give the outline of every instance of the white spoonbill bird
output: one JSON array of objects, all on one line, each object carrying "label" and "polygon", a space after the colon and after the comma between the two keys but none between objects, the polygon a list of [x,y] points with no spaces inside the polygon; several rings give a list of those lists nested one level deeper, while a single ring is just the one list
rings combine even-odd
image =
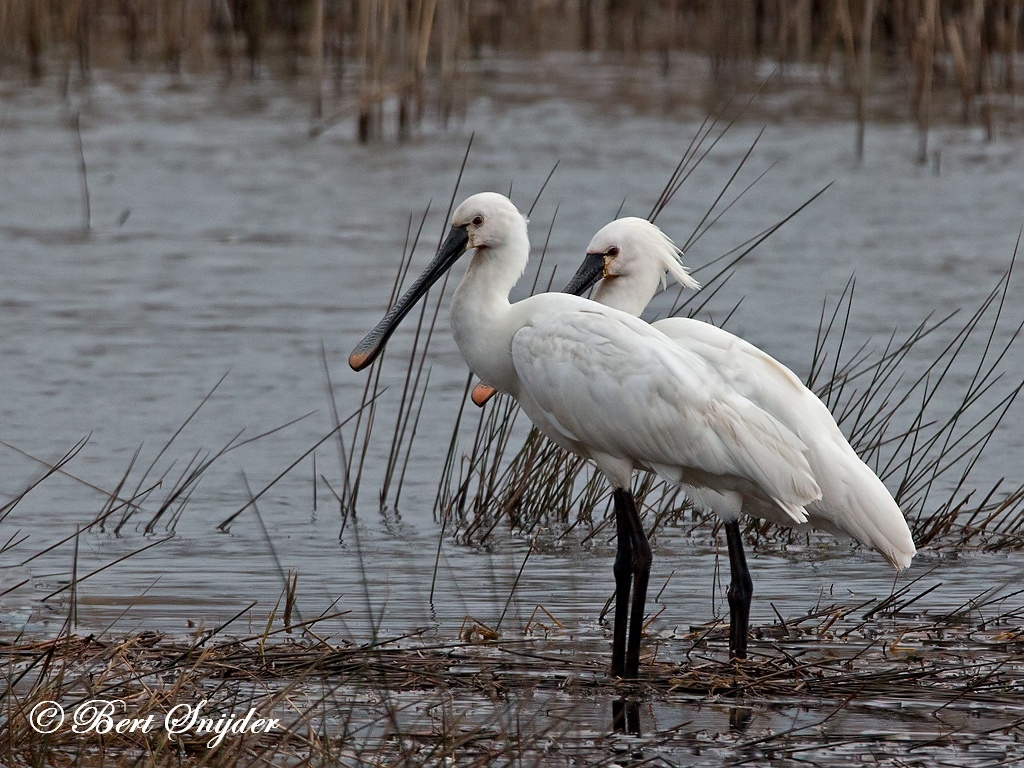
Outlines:
[{"label": "white spoonbill bird", "polygon": [[733,514],[738,514],[742,499],[756,500],[759,509],[772,509],[778,518],[806,522],[805,506],[822,495],[804,455],[807,445],[788,428],[736,391],[708,362],[633,315],[570,294],[545,292],[512,304],[507,297],[527,265],[529,250],[526,219],[504,195],[483,192],[465,200],[454,212],[450,232],[427,269],[350,354],[349,365],[357,371],[371,364],[415,302],[469,249],[473,256],[452,301],[451,324],[454,338],[471,370],[487,383],[515,398],[533,423],[555,443],[594,462],[612,484],[617,536],[615,564],[616,602],[613,632],[612,675],[632,679],[637,678],[644,608],[652,555],[630,487],[634,469],[652,470],[669,480],[703,488],[733,502]]},{"label": "white spoonbill bird", "polygon": [[[718,327],[691,318],[671,317],[651,324],[681,347],[706,362],[730,387],[782,423],[806,445],[805,455],[822,496],[805,504],[808,525],[851,537],[876,550],[898,570],[908,567],[916,551],[906,520],[887,488],[851,447],[826,406],[809,390],[791,370],[754,345]],[[686,287],[694,287],[693,280],[681,263],[679,250],[659,228],[645,219],[628,217],[607,224],[593,237],[582,265],[564,290],[580,295],[597,282],[594,301],[639,316],[670,274]],[[724,498],[712,489],[695,488],[695,499],[720,515],[726,529],[732,582],[728,591],[730,607],[730,649],[733,656],[744,656],[752,586],[742,547],[735,499]],[[741,511],[779,523],[791,525],[795,520],[757,497],[744,497]]]}]

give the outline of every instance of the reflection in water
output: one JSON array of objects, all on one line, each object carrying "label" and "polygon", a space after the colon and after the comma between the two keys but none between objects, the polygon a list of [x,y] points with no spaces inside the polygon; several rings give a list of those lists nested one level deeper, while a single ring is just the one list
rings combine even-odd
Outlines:
[{"label": "reflection in water", "polygon": [[749,727],[753,717],[753,710],[749,707],[735,706],[730,709],[729,721],[730,729],[734,734],[743,734]]},{"label": "reflection in water", "polygon": [[612,705],[613,718],[612,725],[613,731],[633,736],[640,736],[639,702],[628,698],[618,698],[613,700]]},{"label": "reflection in water", "polygon": [[[612,729],[614,733],[618,733],[633,737],[641,737],[639,706],[638,700],[626,697],[622,697],[612,700]],[[643,760],[643,753],[639,743],[629,747],[629,757],[627,758],[623,755],[617,755],[617,762],[621,765],[634,765]]]}]

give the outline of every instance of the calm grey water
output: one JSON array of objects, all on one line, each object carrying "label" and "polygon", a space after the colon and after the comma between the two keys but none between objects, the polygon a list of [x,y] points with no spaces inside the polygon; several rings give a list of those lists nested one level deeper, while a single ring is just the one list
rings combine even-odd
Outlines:
[{"label": "calm grey water", "polygon": [[[76,556],[71,540],[29,560],[93,520],[139,453],[123,496],[167,479],[143,503],[152,511],[196,457],[312,413],[310,417],[219,457],[194,490],[173,526],[174,536],[79,583],[77,620],[80,631],[152,629],[176,633],[217,625],[257,601],[248,618],[258,626],[280,596],[283,570],[299,572],[299,606],[306,619],[331,609],[351,612],[321,631],[357,638],[424,627],[453,638],[466,615],[494,624],[500,616],[526,551],[526,543],[506,534],[485,550],[442,541],[433,605],[427,601],[440,532],[431,512],[437,479],[467,373],[443,322],[431,352],[430,386],[399,508],[380,515],[375,497],[389,440],[384,428],[370,450],[357,522],[339,543],[340,515],[322,482],[313,508],[313,459],[304,459],[223,534],[215,527],[271,481],[333,426],[320,351],[324,346],[341,416],[356,409],[366,376],[347,369],[347,352],[385,310],[409,225],[432,203],[414,270],[424,265],[439,234],[468,136],[476,134],[459,197],[485,189],[508,191],[525,210],[557,160],[560,165],[533,214],[532,242],[539,251],[557,209],[543,275],[569,276],[591,234],[619,211],[645,216],[703,118],[691,108],[643,110],[591,96],[575,99],[510,78],[470,92],[465,122],[445,132],[428,127],[413,142],[359,147],[346,124],[311,141],[305,104],[271,81],[230,87],[200,77],[177,84],[149,75],[126,82],[102,78],[71,105],[81,110],[93,232],[81,234],[82,196],[75,139],[54,89],[4,86],[0,116],[0,501],[13,497],[42,475],[40,460],[54,462],[86,435],[88,442],[61,474],[36,486],[0,524],[3,589],[26,582],[1,597],[1,634],[55,632],[68,614],[68,593],[40,600],[68,583]],[[720,320],[742,299],[728,326],[805,375],[824,299],[835,301],[852,273],[858,285],[848,344],[911,328],[929,315],[976,307],[1008,265],[1024,215],[1024,152],[1012,137],[986,144],[971,128],[945,128],[931,137],[942,158],[940,175],[915,163],[916,136],[905,126],[872,125],[863,166],[852,158],[852,125],[780,120],[769,124],[735,188],[772,169],[688,252],[688,262],[697,267],[769,227],[831,181],[829,191],[753,254],[702,316]],[[889,594],[893,576],[877,557],[839,545],[824,552],[754,554],[755,623],[808,609],[822,592],[867,599]],[[610,591],[611,547],[575,543],[529,558],[503,626],[522,626],[538,603],[583,634],[598,634],[597,613]],[[724,605],[712,543],[669,530],[659,537],[653,578],[666,608],[653,628],[667,632],[707,620]],[[752,119],[731,129],[658,220],[668,234],[684,242],[764,125]],[[922,551],[909,577],[938,566],[922,585],[942,584],[924,603],[953,608],[989,586],[1020,579],[1021,556],[972,554],[951,561]],[[115,536],[109,525],[80,537],[76,567],[79,578],[167,535],[168,516],[147,536],[141,514]],[[974,474],[979,486],[1020,475],[1021,411],[1014,407]],[[404,374],[396,352],[383,375],[385,412],[397,404]],[[329,441],[316,452],[316,473],[340,485],[336,445]],[[922,371],[949,336],[922,345],[906,368]],[[225,373],[224,382],[165,452],[165,444]],[[1017,349],[1003,363],[1010,373],[1024,369]],[[394,347],[407,350],[411,328],[396,335]],[[140,489],[142,470],[156,459],[157,466]],[[953,371],[964,382],[974,371]]]}]

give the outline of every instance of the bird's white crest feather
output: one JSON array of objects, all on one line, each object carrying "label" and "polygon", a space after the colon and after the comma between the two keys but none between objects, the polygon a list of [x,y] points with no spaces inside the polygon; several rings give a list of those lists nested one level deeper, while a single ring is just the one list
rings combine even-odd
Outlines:
[{"label": "bird's white crest feather", "polygon": [[682,252],[660,228],[645,219],[634,217],[624,217],[611,222],[596,233],[587,249],[591,253],[606,253],[613,248],[619,248],[615,261],[619,263],[623,274],[628,274],[642,266],[649,270],[653,267],[660,267],[657,273],[663,288],[667,284],[666,273],[670,275],[684,287],[699,291],[700,283],[690,275],[689,271],[682,261]]},{"label": "bird's white crest feather", "polygon": [[[651,226],[664,239],[666,247],[662,253],[666,274],[671,274],[679,284],[686,288],[698,291],[701,287],[699,281],[692,277],[682,260],[683,252],[675,245],[673,241],[652,223]],[[667,277],[662,278],[662,288],[667,287]]]}]

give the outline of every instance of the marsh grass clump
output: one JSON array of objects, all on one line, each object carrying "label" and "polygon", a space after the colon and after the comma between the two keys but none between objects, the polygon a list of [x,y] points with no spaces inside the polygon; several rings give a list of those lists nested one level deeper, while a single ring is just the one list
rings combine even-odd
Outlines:
[{"label": "marsh grass clump", "polygon": [[[910,520],[918,546],[931,547],[1000,549],[1020,547],[1024,542],[1019,535],[1024,509],[1020,504],[1024,485],[1001,481],[988,488],[978,488],[972,479],[994,431],[999,428],[1024,385],[1024,381],[1006,369],[1007,356],[1018,341],[1024,324],[1007,317],[1010,308],[1007,302],[1017,252],[1012,254],[1010,266],[974,311],[954,311],[942,317],[925,320],[900,339],[896,332],[877,350],[868,352],[868,344],[849,352],[843,343],[853,298],[853,283],[848,285],[829,320],[824,317],[813,357],[809,380],[835,414],[856,449],[888,483],[897,483],[896,498]],[[945,340],[933,360],[909,373],[908,365],[924,340],[941,335]],[[843,303],[846,315],[837,322]],[[939,402],[957,404],[952,410]]]},{"label": "marsh grass clump", "polygon": [[[1000,748],[1017,755],[1023,719],[1019,710],[1023,614],[1017,593],[984,592],[953,611],[939,613],[919,608],[919,601],[942,585],[927,585],[927,573],[884,600],[845,602],[822,600],[804,614],[754,628],[750,659],[739,665],[726,660],[725,628],[709,626],[657,637],[642,680],[629,685],[606,676],[604,653],[584,650],[563,636],[446,643],[416,634],[364,642],[321,638],[316,620],[292,625],[290,637],[273,617],[261,633],[233,635],[230,624],[179,639],[148,631],[118,637],[66,634],[43,642],[20,639],[0,644],[0,661],[5,689],[0,716],[0,760],[12,767],[42,764],[119,765],[138,760],[150,765],[377,764],[399,765],[531,763],[554,757],[599,765],[619,752],[605,707],[625,696],[645,709],[642,749],[677,758],[707,740],[707,704],[730,713],[715,746],[726,758],[789,749],[830,751],[837,732],[831,728],[746,729],[743,711],[789,707],[788,702],[819,701],[815,722],[826,723],[834,714],[880,711],[912,732],[918,717],[930,718],[935,739],[881,740],[878,756],[913,745],[923,759],[968,746],[979,728]],[[94,701],[123,702],[112,718],[151,722],[146,730],[74,733],[65,726],[43,735],[33,726],[32,713],[55,702],[70,714]],[[211,719],[227,720],[251,710],[274,727],[259,733],[228,732],[211,748],[215,734],[194,726],[170,732],[168,713],[200,703]],[[960,726],[961,718],[983,703],[989,713],[968,732]],[[846,732],[840,721],[837,731],[859,745],[874,744],[871,733]],[[653,716],[663,706],[675,714],[667,719]]]}]

